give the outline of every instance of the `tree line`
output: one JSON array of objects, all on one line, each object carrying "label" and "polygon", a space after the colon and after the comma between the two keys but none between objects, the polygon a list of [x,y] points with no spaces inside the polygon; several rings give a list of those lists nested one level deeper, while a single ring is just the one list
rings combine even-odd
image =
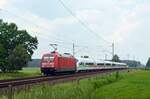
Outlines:
[{"label": "tree line", "polygon": [[[130,67],[144,67],[144,66],[143,63],[142,65],[140,61],[132,60],[120,60],[119,56],[116,54],[115,54],[112,59],[111,61],[116,62],[120,62],[125,63]],[[149,65],[150,67],[150,63],[149,61]]]},{"label": "tree line", "polygon": [[14,23],[10,23],[4,22],[1,18],[0,21],[0,70],[3,72],[11,72],[15,71],[20,70],[24,67],[27,66],[28,61],[31,60],[32,54],[33,56],[34,50],[36,50],[37,49],[38,41],[36,37],[32,37],[26,30],[19,30],[16,24]]}]

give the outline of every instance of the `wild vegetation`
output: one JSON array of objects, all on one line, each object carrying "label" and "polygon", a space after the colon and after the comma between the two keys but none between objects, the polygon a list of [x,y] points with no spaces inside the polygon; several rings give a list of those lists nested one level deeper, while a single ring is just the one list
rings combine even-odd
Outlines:
[{"label": "wild vegetation", "polygon": [[95,77],[90,79],[82,80],[78,83],[78,82],[63,84],[58,85],[54,86],[50,86],[46,84],[41,86],[36,86],[32,88],[30,92],[22,92],[19,94],[15,95],[14,99],[34,99],[32,98],[37,99],[90,99],[95,95],[91,92],[95,92],[94,91],[102,86],[109,84],[116,81],[120,79],[120,77],[115,75],[119,75],[117,74],[113,74],[111,75],[100,77]]},{"label": "wild vegetation", "polygon": [[[149,93],[150,95],[150,78],[149,80],[150,75],[150,71],[138,70],[139,71],[134,71],[127,73],[129,72],[123,73],[115,73],[110,75],[104,76],[100,76],[88,79],[82,80],[79,82],[75,82],[71,83],[61,84],[53,86],[50,86],[46,84],[44,85],[35,86],[29,91],[23,91],[18,94],[15,94],[14,99],[132,99],[146,99],[150,98]],[[4,97],[3,97],[4,99],[6,98]]]}]

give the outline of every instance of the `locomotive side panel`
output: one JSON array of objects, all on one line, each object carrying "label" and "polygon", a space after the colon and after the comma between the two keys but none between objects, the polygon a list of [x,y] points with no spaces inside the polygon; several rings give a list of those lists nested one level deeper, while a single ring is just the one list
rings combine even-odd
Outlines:
[{"label": "locomotive side panel", "polygon": [[75,58],[65,57],[59,57],[58,60],[58,67],[57,72],[62,72],[71,71],[75,71],[76,69],[76,63]]}]

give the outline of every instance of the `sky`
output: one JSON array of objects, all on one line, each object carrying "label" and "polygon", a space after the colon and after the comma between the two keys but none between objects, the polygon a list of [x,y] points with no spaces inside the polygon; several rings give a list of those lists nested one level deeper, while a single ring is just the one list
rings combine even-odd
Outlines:
[{"label": "sky", "polygon": [[[25,29],[33,36],[37,37],[39,41],[38,49],[34,52],[33,58],[41,58],[44,53],[54,50],[48,44],[54,43],[58,44],[58,51],[61,53],[67,52],[72,53],[72,44],[75,43],[75,50],[76,56],[88,55],[95,58],[103,59],[107,56],[110,60],[112,51],[111,45],[113,41],[115,44],[115,53],[119,55],[120,59],[127,59],[138,60],[145,64],[150,54],[150,48],[149,44],[150,40],[150,30],[149,26],[150,22],[150,0],[62,0],[67,7],[74,13],[73,17],[62,5],[58,0],[0,0],[0,17],[6,22],[13,22],[17,24],[20,29]],[[77,19],[81,20],[86,26],[95,32],[93,33],[87,30]]]}]

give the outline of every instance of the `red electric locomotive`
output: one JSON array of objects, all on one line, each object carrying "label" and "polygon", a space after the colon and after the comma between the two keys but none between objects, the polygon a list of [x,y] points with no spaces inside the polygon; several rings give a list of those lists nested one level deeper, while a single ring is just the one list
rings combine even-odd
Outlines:
[{"label": "red electric locomotive", "polygon": [[76,70],[76,61],[75,57],[71,56],[73,55],[68,54],[64,54],[62,55],[57,52],[53,51],[55,52],[48,53],[43,55],[41,62],[41,72],[45,75],[57,73],[64,72],[75,72]]}]

